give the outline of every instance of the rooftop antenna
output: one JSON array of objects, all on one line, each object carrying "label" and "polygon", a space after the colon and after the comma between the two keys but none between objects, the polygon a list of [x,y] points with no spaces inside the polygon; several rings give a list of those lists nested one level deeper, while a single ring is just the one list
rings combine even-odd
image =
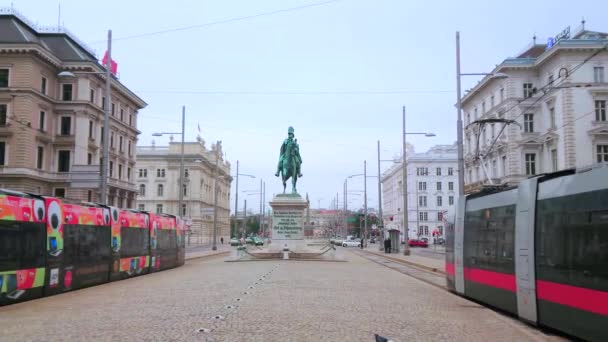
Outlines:
[{"label": "rooftop antenna", "polygon": [[585,22],[584,16],[581,21],[582,29],[583,30],[585,30],[585,26],[586,20]]},{"label": "rooftop antenna", "polygon": [[535,33],[534,32],[533,39],[533,44],[536,45],[536,43],[537,37]]}]

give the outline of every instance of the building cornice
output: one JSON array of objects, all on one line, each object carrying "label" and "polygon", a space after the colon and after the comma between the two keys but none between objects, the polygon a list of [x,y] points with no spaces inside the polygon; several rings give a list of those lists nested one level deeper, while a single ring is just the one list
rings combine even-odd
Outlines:
[{"label": "building cornice", "polygon": [[[565,51],[588,52],[593,52],[599,49],[605,49],[608,45],[608,40],[586,40],[575,39],[571,40],[564,40],[552,48],[546,51],[536,58],[507,58],[493,69],[489,74],[504,73],[505,71],[524,70],[528,70],[537,68],[548,62],[552,58],[558,54]],[[464,107],[466,103],[474,98],[477,94],[496,80],[489,75],[481,80],[467,93],[461,98],[461,106]]]},{"label": "building cornice", "polygon": [[[32,54],[40,58],[54,67],[59,70],[71,71],[76,72],[80,71],[89,72],[98,72],[101,74],[90,74],[97,77],[101,82],[105,82],[105,69],[93,62],[65,62],[57,58],[53,54],[36,43],[22,44],[17,44],[13,43],[5,44],[0,44],[0,55],[19,54]],[[127,98],[136,105],[139,110],[146,107],[147,103],[124,85],[116,78],[112,77],[111,83],[113,88],[119,93]]]}]

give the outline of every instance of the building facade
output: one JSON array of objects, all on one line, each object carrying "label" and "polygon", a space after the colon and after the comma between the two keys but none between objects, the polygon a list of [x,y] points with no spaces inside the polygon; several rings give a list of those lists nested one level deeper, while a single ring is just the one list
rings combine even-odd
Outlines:
[{"label": "building facade", "polygon": [[[533,43],[515,58],[507,58],[494,69],[491,76],[486,77],[465,94],[462,100],[464,126],[465,192],[478,190],[483,184],[515,184],[532,175],[588,166],[594,163],[608,161],[608,122],[607,118],[608,86],[608,76],[605,70],[608,66],[608,52],[605,48],[608,43],[608,34],[585,30],[583,25],[571,37],[569,28],[565,31],[560,40],[552,45]],[[481,129],[475,121],[484,119],[506,119],[516,122],[508,125],[498,122],[485,124]]]},{"label": "building facade", "polygon": [[[217,239],[223,238],[226,243],[230,237],[230,190],[232,179],[230,175],[230,163],[224,160],[221,145],[213,144],[209,151],[205,146],[205,142],[199,137],[198,142],[185,142],[184,147],[184,187],[180,189],[181,143],[170,142],[169,146],[162,147],[152,146],[145,146],[137,147],[137,162],[135,172],[138,190],[137,205],[138,209],[152,212],[179,215],[185,218],[190,225],[191,232],[189,241],[195,243],[209,243],[213,237],[214,186],[217,172]],[[182,207],[178,208],[180,191],[184,192]],[[216,170],[216,159],[219,165]]]},{"label": "building facade", "polygon": [[[457,144],[452,145],[436,145],[424,153],[414,153],[413,147],[409,149],[407,153],[408,231],[408,239],[425,238],[432,240],[433,231],[440,236],[444,235],[445,222],[447,211],[454,205],[458,192],[457,157]],[[389,169],[382,174],[382,190],[383,220],[387,229],[398,229],[404,232],[403,211],[402,161],[396,161]]]},{"label": "building facade", "polygon": [[[99,201],[99,174],[102,155],[104,110],[104,94],[105,76],[100,74],[106,71],[98,62],[96,55],[73,35],[61,27],[49,29],[40,28],[11,8],[1,8],[0,13],[0,187],[51,196],[55,196],[88,201]],[[110,152],[108,190],[108,204],[124,208],[133,207],[136,195],[136,186],[134,181],[135,149],[139,132],[137,128],[138,111],[147,105],[144,101],[113,77],[111,81]],[[73,75],[66,77],[57,76],[62,71],[70,71]]]}]

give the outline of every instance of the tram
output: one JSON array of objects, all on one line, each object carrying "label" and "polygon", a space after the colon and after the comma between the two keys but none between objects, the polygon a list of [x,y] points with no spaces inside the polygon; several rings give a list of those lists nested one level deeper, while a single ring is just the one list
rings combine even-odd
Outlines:
[{"label": "tram", "polygon": [[517,187],[485,190],[459,199],[451,216],[446,232],[446,277],[449,290],[463,296],[505,311],[533,324],[554,329],[575,337],[591,341],[608,341],[608,164],[599,164],[583,170],[569,170],[533,177],[521,182]]},{"label": "tram", "polygon": [[56,294],[176,267],[183,265],[185,260],[183,221],[176,216],[133,210],[125,210],[93,203],[78,203],[60,199],[0,189],[0,306]]}]

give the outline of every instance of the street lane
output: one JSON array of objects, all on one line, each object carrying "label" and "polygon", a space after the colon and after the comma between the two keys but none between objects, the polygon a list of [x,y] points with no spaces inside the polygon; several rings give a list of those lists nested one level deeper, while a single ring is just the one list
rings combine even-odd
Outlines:
[{"label": "street lane", "polygon": [[[290,261],[224,262],[222,257],[192,260],[180,268],[6,307],[0,308],[0,328],[6,340],[34,340],[57,341],[75,340],[168,341],[373,341],[374,332],[397,341],[449,340],[454,341],[543,341],[546,337],[535,330],[464,299],[355,255],[348,251],[342,251],[349,262],[304,262]],[[209,333],[197,331],[201,328],[211,329]]]}]

